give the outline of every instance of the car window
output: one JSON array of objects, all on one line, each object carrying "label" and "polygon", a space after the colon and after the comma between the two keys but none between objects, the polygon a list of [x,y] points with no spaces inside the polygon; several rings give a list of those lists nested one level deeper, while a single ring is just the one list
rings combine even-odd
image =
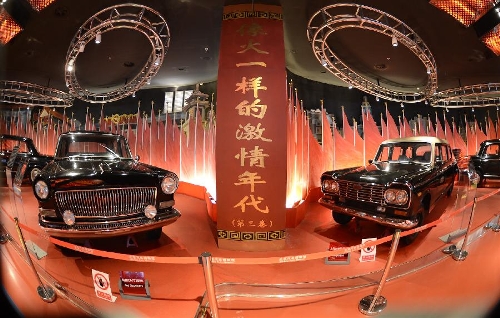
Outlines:
[{"label": "car window", "polygon": [[491,144],[486,147],[485,152],[486,155],[499,155],[499,144]]},{"label": "car window", "polygon": [[65,136],[59,140],[56,157],[81,156],[91,156],[115,158],[119,157],[124,158],[131,158],[131,154],[126,145],[125,139],[111,136],[75,136],[71,137]]},{"label": "car window", "polygon": [[450,149],[449,145],[445,144],[436,144],[435,149],[435,161],[438,162],[446,161],[452,158],[452,156],[450,152]]},{"label": "car window", "polygon": [[27,153],[28,149],[26,143],[23,141],[14,140],[8,139],[1,139],[1,151],[4,152],[11,152],[12,150],[15,146],[19,146],[19,153]]},{"label": "car window", "polygon": [[382,144],[379,149],[375,161],[388,161],[407,162],[430,163],[431,147],[430,143],[416,142],[401,142],[399,143],[392,143]]}]

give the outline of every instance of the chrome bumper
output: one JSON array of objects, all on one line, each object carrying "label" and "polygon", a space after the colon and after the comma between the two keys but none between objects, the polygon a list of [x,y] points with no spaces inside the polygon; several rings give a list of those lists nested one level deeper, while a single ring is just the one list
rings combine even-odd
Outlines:
[{"label": "chrome bumper", "polygon": [[404,230],[410,229],[416,227],[418,224],[417,220],[411,220],[389,217],[381,215],[376,215],[356,210],[351,208],[343,207],[335,205],[334,200],[328,200],[324,198],[320,198],[318,202],[323,206],[330,209],[334,212],[340,213],[352,216],[358,218],[365,219],[382,225],[396,228]]},{"label": "chrome bumper", "polygon": [[51,236],[69,238],[98,238],[125,235],[146,231],[165,226],[174,222],[181,216],[180,212],[174,208],[170,213],[162,215],[157,215],[156,219],[149,219],[145,216],[117,221],[93,222],[76,222],[73,226],[69,226],[62,222],[55,222],[44,220],[43,216],[39,214],[39,222],[40,226],[45,233]]}]

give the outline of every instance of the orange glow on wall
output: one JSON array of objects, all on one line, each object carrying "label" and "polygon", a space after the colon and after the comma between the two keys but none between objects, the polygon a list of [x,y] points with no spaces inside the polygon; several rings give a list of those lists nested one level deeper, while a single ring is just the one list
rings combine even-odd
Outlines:
[{"label": "orange glow on wall", "polygon": [[492,1],[488,0],[431,0],[430,4],[446,12],[453,17],[458,21],[464,25],[468,27],[474,22],[478,20],[483,14],[493,7]]},{"label": "orange glow on wall", "polygon": [[498,56],[500,55],[500,26],[497,25],[494,29],[490,31],[481,37],[481,39],[486,46]]},{"label": "orange glow on wall", "polygon": [[7,43],[23,29],[10,17],[10,16],[7,11],[3,8],[1,8],[0,11],[0,42],[4,45]]},{"label": "orange glow on wall", "polygon": [[35,10],[40,11],[45,8],[49,5],[55,1],[56,0],[28,0],[31,5]]}]

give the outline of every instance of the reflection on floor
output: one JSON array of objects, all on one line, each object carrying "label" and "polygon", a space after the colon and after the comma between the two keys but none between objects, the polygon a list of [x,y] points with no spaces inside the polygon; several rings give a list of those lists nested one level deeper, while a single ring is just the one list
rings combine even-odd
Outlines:
[{"label": "reflection on floor", "polygon": [[[38,269],[42,268],[67,291],[96,314],[135,317],[195,317],[206,288],[202,266],[197,264],[162,264],[114,260],[72,251],[62,250],[41,237],[24,231],[25,238],[47,253],[42,259],[33,258]],[[316,203],[310,203],[306,217],[297,228],[287,229],[286,248],[280,251],[268,252],[238,252],[217,249],[216,226],[207,215],[205,202],[185,195],[176,195],[176,205],[183,215],[176,223],[164,228],[162,237],[156,243],[138,234],[135,238],[138,246],[127,247],[127,237],[90,240],[87,244],[94,249],[143,256],[180,257],[197,257],[208,251],[215,257],[226,258],[284,256],[303,255],[327,250],[330,242],[335,241],[348,245],[358,245],[363,238],[384,236],[388,234],[384,228],[362,221],[340,226],[332,220],[330,212]],[[479,317],[486,315],[500,298],[500,234],[490,230],[466,248],[469,254],[465,261],[456,261],[449,257],[414,273],[392,280],[385,285],[382,294],[388,301],[388,307],[378,316],[387,317],[413,316],[440,317],[444,316]],[[231,282],[245,284],[284,284],[322,281],[364,274],[384,269],[391,244],[377,245],[376,259],[372,262],[359,262],[360,252],[351,252],[349,264],[327,265],[323,259],[291,263],[264,265],[239,265],[213,264],[215,284]],[[295,299],[270,299],[250,297],[233,299],[219,299],[219,317],[366,317],[358,311],[359,300],[375,292],[376,285],[345,292]],[[53,304],[45,304],[36,293],[37,282],[33,273],[10,243],[1,246],[3,284],[8,294],[25,316],[75,316],[83,313],[60,296]],[[466,209],[463,213],[423,232],[412,245],[399,247],[393,263],[400,264],[419,258],[457,242],[464,237],[452,237],[451,243],[444,243],[443,238],[461,228],[466,228],[470,219],[471,209]],[[36,202],[29,188],[23,188],[23,202],[12,201],[9,191],[2,191],[1,207],[2,223],[7,232],[12,235],[15,242],[19,242],[14,224],[8,216],[18,217],[20,223],[38,231]],[[118,292],[119,271],[142,271],[150,284],[151,300],[135,300],[123,299]],[[441,201],[429,216],[431,220],[436,220],[456,210],[472,199],[462,188],[456,187],[452,196]],[[500,212],[500,194],[477,203],[471,226],[475,230]],[[108,273],[113,294],[117,298],[114,304],[95,297],[92,276],[92,269]],[[477,190],[476,198],[489,193],[496,188],[484,187]]]}]

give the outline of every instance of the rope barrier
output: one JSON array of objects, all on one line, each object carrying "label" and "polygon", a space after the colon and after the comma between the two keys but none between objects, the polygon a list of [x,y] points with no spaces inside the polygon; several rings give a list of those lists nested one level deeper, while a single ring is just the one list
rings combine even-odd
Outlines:
[{"label": "rope barrier", "polygon": [[[318,259],[352,252],[385,243],[392,240],[392,234],[386,237],[356,245],[340,248],[330,251],[325,251],[299,255],[280,256],[276,257],[246,258],[242,258],[222,257],[212,256],[212,263],[217,264],[246,265],[251,265],[274,264],[295,262]],[[20,227],[28,232],[54,244],[83,253],[112,259],[139,262],[169,264],[200,264],[200,257],[169,257],[133,255],[99,250],[70,243],[51,237],[44,232],[37,231],[24,224],[19,223]],[[425,230],[439,224],[464,211],[473,205],[473,200],[462,207],[446,215],[444,215],[439,219],[416,228],[401,232],[401,237]],[[500,192],[499,188],[476,199],[476,201],[482,201]],[[8,218],[14,222],[14,219],[2,205],[0,208]]]}]

